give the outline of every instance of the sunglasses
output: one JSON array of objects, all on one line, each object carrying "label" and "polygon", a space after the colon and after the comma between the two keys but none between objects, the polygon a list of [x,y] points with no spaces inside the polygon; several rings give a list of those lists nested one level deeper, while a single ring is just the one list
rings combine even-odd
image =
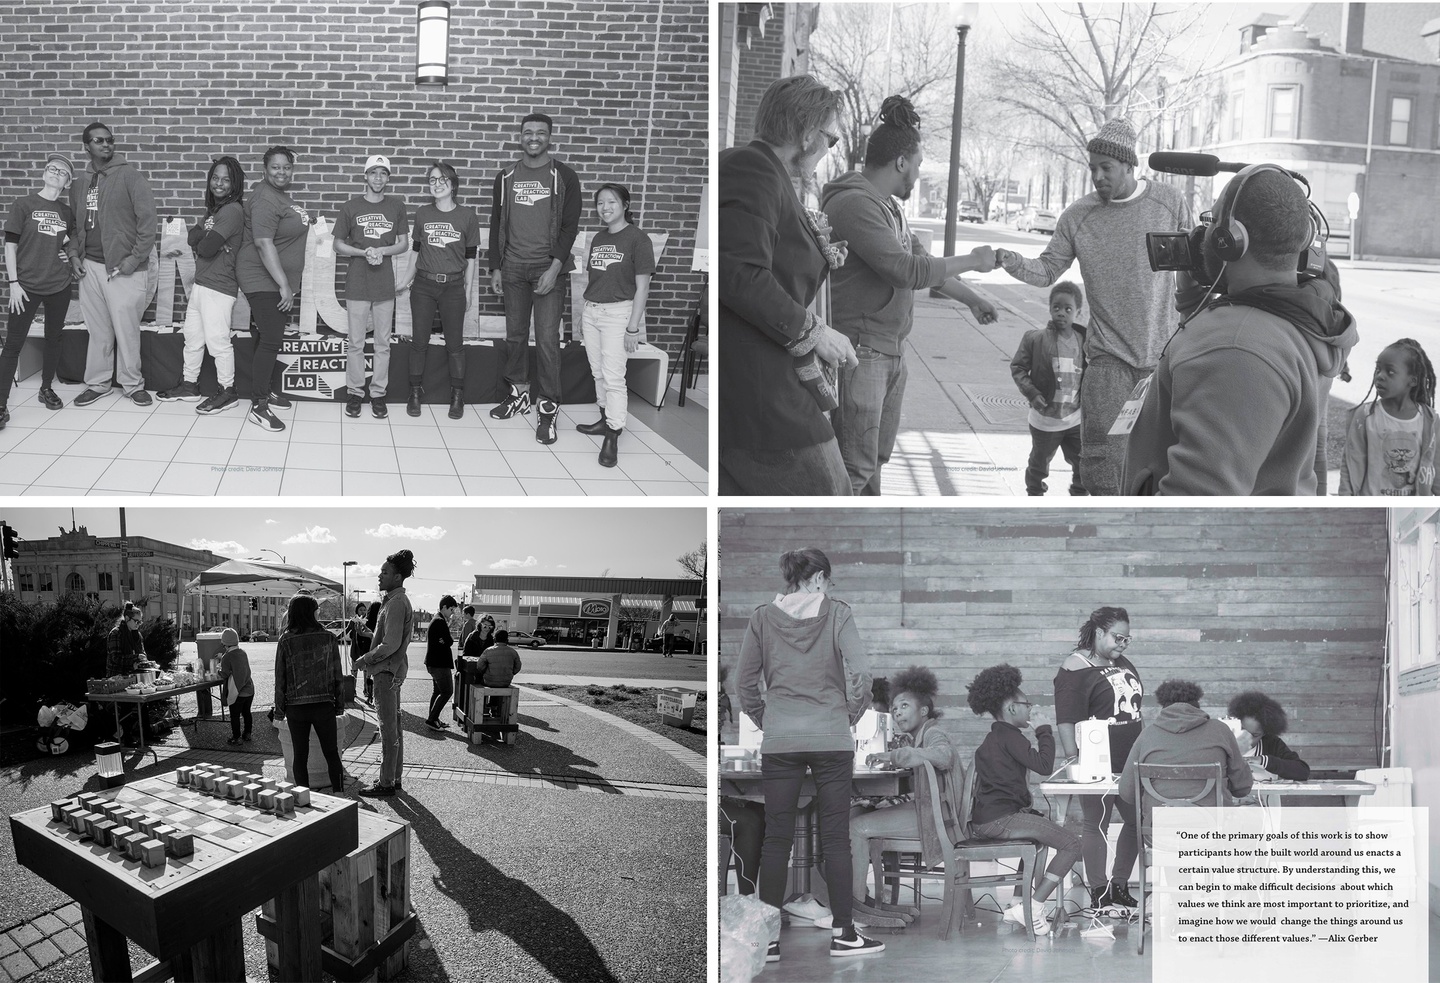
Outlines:
[{"label": "sunglasses", "polygon": [[1132,636],[1128,634],[1123,634],[1111,632],[1107,632],[1115,641],[1122,644],[1127,644],[1131,641]]},{"label": "sunglasses", "polygon": [[98,144],[114,144],[116,140],[112,137],[92,137],[90,142]]},{"label": "sunglasses", "polygon": [[832,149],[836,146],[840,139],[839,134],[832,134],[822,128],[820,131],[827,139],[828,143],[828,147]]}]

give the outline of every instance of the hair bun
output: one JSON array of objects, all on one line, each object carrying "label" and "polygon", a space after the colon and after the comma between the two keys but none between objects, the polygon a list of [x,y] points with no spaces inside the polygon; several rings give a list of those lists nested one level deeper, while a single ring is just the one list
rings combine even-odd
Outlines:
[{"label": "hair bun", "polygon": [[882,123],[907,128],[917,128],[920,123],[920,118],[912,103],[904,97],[899,95],[893,95],[885,98],[880,109],[879,118]]}]

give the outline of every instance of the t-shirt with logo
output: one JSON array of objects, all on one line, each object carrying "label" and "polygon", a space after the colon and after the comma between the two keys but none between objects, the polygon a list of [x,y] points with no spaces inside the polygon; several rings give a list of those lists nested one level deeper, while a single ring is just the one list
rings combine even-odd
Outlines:
[{"label": "t-shirt with logo", "polygon": [[7,240],[13,235],[18,236],[17,251],[17,276],[23,289],[31,295],[48,295],[69,289],[72,279],[71,267],[62,246],[78,233],[73,209],[61,200],[50,201],[35,191],[14,202],[5,225]]},{"label": "t-shirt with logo", "polygon": [[1363,487],[1355,489],[1355,495],[1413,496],[1420,493],[1417,486],[1429,489],[1433,477],[1418,482],[1421,457],[1421,444],[1425,417],[1418,411],[1412,419],[1404,420],[1391,416],[1378,401],[1373,412],[1366,414],[1367,448],[1366,476]]},{"label": "t-shirt with logo", "polygon": [[307,211],[286,193],[276,189],[262,178],[251,190],[244,203],[244,232],[236,266],[239,287],[247,293],[278,292],[279,286],[264,267],[254,240],[267,238],[273,240],[290,289],[296,292],[300,289],[306,253],[306,245],[311,219]]},{"label": "t-shirt with logo", "polygon": [[99,204],[99,174],[96,173],[87,189],[85,199],[87,237],[85,245],[85,258],[104,264],[103,244],[100,229]]},{"label": "t-shirt with logo", "polygon": [[509,199],[507,210],[508,231],[503,263],[507,265],[548,263],[551,259],[551,217],[554,204],[554,170],[549,164],[539,168],[529,168],[522,163],[513,168],[509,183]]},{"label": "t-shirt with logo", "polygon": [[634,299],[637,291],[636,276],[653,274],[656,267],[652,245],[648,236],[630,223],[615,234],[604,228],[592,238],[587,263],[589,279],[583,299],[596,303],[614,303]]},{"label": "t-shirt with logo", "polygon": [[470,208],[459,204],[449,212],[440,211],[432,202],[418,208],[412,240],[418,245],[417,269],[431,274],[464,275],[467,267],[467,250],[477,250],[480,239],[480,224],[477,214]]},{"label": "t-shirt with logo", "polygon": [[1055,383],[1054,395],[1043,410],[1036,409],[1032,406],[1029,412],[1028,424],[1038,430],[1045,432],[1064,432],[1080,425],[1081,414],[1078,396],[1081,377],[1081,339],[1072,332],[1069,338],[1056,334],[1057,351],[1051,362]]},{"label": "t-shirt with logo", "polygon": [[207,235],[213,232],[223,237],[224,244],[220,252],[207,259],[195,253],[196,272],[195,283],[234,298],[238,292],[238,282],[236,278],[236,264],[244,230],[244,209],[239,202],[230,202],[221,207],[217,212],[207,215],[200,224]]},{"label": "t-shirt with logo", "polygon": [[1072,670],[1061,667],[1054,679],[1055,712],[1057,724],[1073,724],[1089,719],[1108,720],[1112,771],[1119,773],[1122,768],[1141,729],[1141,706],[1144,691],[1138,672],[1132,662],[1122,654],[1113,661],[1099,666],[1089,665]]},{"label": "t-shirt with logo", "polygon": [[[369,202],[363,195],[351,199],[340,206],[334,229],[335,242],[343,242],[360,249],[391,246],[409,236],[408,218],[403,201],[397,197],[385,195],[380,203]],[[387,301],[395,298],[395,286],[392,257],[384,255],[379,266],[371,266],[364,256],[350,256],[346,276],[345,299],[351,301]]]}]

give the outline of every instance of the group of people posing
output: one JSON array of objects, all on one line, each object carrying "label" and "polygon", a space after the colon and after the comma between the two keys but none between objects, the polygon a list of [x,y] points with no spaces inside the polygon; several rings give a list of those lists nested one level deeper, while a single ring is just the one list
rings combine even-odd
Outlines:
[{"label": "group of people posing", "polygon": [[[933,257],[909,227],[903,206],[918,181],[923,160],[920,116],[901,96],[886,99],[866,142],[863,166],[819,188],[817,210],[802,199],[818,163],[840,140],[842,97],[810,75],[781,78],[766,91],[755,114],[755,140],[719,154],[721,373],[719,432],[721,494],[876,495],[897,438],[907,377],[904,349],[911,331],[916,291],[930,288],[965,304],[982,325],[998,318],[993,306],[957,276],[1001,268],[1017,280],[1050,290],[1050,322],[1020,338],[1011,369],[1028,404],[1032,450],[1025,475],[1026,492],[1041,496],[1057,448],[1074,467],[1071,494],[1326,494],[1326,415],[1332,381],[1343,373],[1358,335],[1354,316],[1341,304],[1338,272],[1328,260],[1322,276],[1299,275],[1300,261],[1319,231],[1306,193],[1287,171],[1261,164],[1227,183],[1217,197],[1202,251],[1209,283],[1150,270],[1146,233],[1192,231],[1191,207],[1179,187],[1137,175],[1136,131],[1126,119],[1110,119],[1087,144],[1092,190],[1066,208],[1038,258],[981,245],[965,256]],[[1434,371],[1418,343],[1404,338],[1387,348],[1376,370],[1376,400],[1353,413],[1341,470],[1342,494],[1428,494],[1435,482]],[[1077,262],[1085,286],[1059,279]]]},{"label": "group of people posing", "polygon": [[[990,731],[966,760],[939,720],[937,676],[927,667],[911,666],[877,687],[849,606],[831,597],[831,563],[819,548],[787,552],[780,560],[785,589],[751,615],[737,669],[740,708],[762,731],[763,804],[736,798],[722,798],[722,827],[730,826],[740,889],[798,917],[821,920],[832,929],[832,956],[882,951],[885,944],[857,933],[856,927],[902,928],[919,916],[918,908],[886,902],[865,892],[871,838],[919,839],[926,802],[915,796],[877,801],[853,798],[852,774],[856,744],[852,728],[872,705],[891,713],[899,740],[893,749],[869,758],[909,769],[931,764],[940,787],[935,790],[950,839],[1030,839],[1054,851],[1046,869],[1032,871],[1032,928],[1042,936],[1050,931],[1043,907],[1071,868],[1081,862],[1093,915],[1127,917],[1138,905],[1126,886],[1138,855],[1138,819],[1132,778],[1137,762],[1222,765],[1231,803],[1248,803],[1257,777],[1308,780],[1310,767],[1280,738],[1288,727],[1283,707],[1260,691],[1239,692],[1229,703],[1228,715],[1240,722],[1239,734],[1201,710],[1202,689],[1192,681],[1168,680],[1156,692],[1162,710],[1148,722],[1142,721],[1143,687],[1139,670],[1125,654],[1132,638],[1128,612],[1120,607],[1099,607],[1082,623],[1075,648],[1061,661],[1053,680],[1056,725],[1025,695],[1021,670],[1007,664],[985,668],[968,684],[966,701],[973,713],[991,718]],[[1034,808],[1028,776],[1051,777],[1061,759],[1077,757],[1076,724],[1090,720],[1106,721],[1112,767],[1121,771],[1118,795],[1078,795],[1083,816],[1078,834]],[[829,910],[811,898],[786,903],[787,877],[802,783],[807,773],[812,777]],[[1113,861],[1107,865],[1107,831],[1117,816],[1122,824]],[[1026,925],[1022,904],[1004,910],[1004,921]],[[1188,787],[1160,789],[1167,796],[1194,793]],[[770,947],[770,960],[780,959],[779,941]]]},{"label": "group of people posing", "polygon": [[[45,310],[45,344],[39,400],[54,411],[65,405],[53,389],[65,316],[76,279],[89,338],[83,391],[74,400],[84,406],[111,394],[112,376],[126,399],[149,406],[141,362],[140,319],[149,301],[146,272],[156,243],[157,211],[149,183],[136,167],[117,153],[110,127],[95,121],[80,136],[89,162],[81,169],[65,154],[50,153],[37,191],[15,202],[5,227],[10,319],[0,366],[0,429],[9,418],[8,398],[21,348],[39,309]],[[242,164],[232,155],[213,160],[205,177],[204,208],[187,233],[197,272],[184,321],[184,377],[157,398],[197,402],[198,414],[221,413],[248,397],[248,421],[271,431],[286,429],[274,410],[289,408],[278,353],[301,287],[313,212],[290,194],[298,155],[277,145],[264,151],[261,177],[247,188]],[[334,227],[334,251],[348,260],[345,289],[348,329],[345,414],[357,418],[368,398],[374,417],[385,419],[395,299],[408,291],[414,332],[409,357],[407,414],[421,416],[427,349],[437,318],[445,341],[450,389],[449,419],[463,418],[466,358],[462,343],[463,320],[475,294],[483,227],[477,210],[460,202],[461,178],[453,165],[436,159],[426,169],[429,200],[411,214],[403,198],[385,193],[393,169],[389,157],[376,154],[362,164],[363,193],[342,204]],[[521,121],[520,158],[499,171],[493,182],[487,258],[491,290],[503,298],[506,320],[505,399],[489,411],[498,420],[538,410],[537,442],[555,444],[560,400],[560,327],[582,207],[582,189],[575,171],[549,153],[553,120],[534,112]],[[627,187],[605,182],[591,196],[600,225],[588,252],[582,335],[595,381],[599,418],[576,429],[603,437],[599,463],[614,467],[627,410],[626,359],[638,347],[655,259],[650,238],[635,227]],[[231,326],[234,303],[242,290],[250,306],[255,340],[248,393],[237,393]],[[205,352],[214,359],[220,392],[203,398],[198,385]],[[532,319],[537,353],[536,379],[530,380],[529,343]],[[406,273],[396,277],[393,257],[414,252]],[[367,386],[365,345],[373,333],[373,364]]]}]

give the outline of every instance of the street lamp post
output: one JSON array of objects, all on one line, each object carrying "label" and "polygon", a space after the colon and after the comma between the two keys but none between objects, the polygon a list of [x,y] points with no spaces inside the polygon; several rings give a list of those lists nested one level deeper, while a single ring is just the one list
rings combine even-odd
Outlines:
[{"label": "street lamp post", "polygon": [[957,66],[952,123],[949,177],[947,192],[946,223],[944,256],[952,256],[955,252],[959,194],[960,154],[966,38],[978,10],[978,3],[961,3],[952,5],[956,9],[957,53]]},{"label": "street lamp post", "polygon": [[[348,586],[348,567],[358,565],[358,561],[349,560],[342,563],[342,592],[341,599],[343,619],[347,622],[353,617],[353,609],[348,611],[343,608],[349,595]],[[346,663],[350,665],[353,674],[353,663],[351,659],[350,638],[351,632],[345,631],[345,653]]]}]

